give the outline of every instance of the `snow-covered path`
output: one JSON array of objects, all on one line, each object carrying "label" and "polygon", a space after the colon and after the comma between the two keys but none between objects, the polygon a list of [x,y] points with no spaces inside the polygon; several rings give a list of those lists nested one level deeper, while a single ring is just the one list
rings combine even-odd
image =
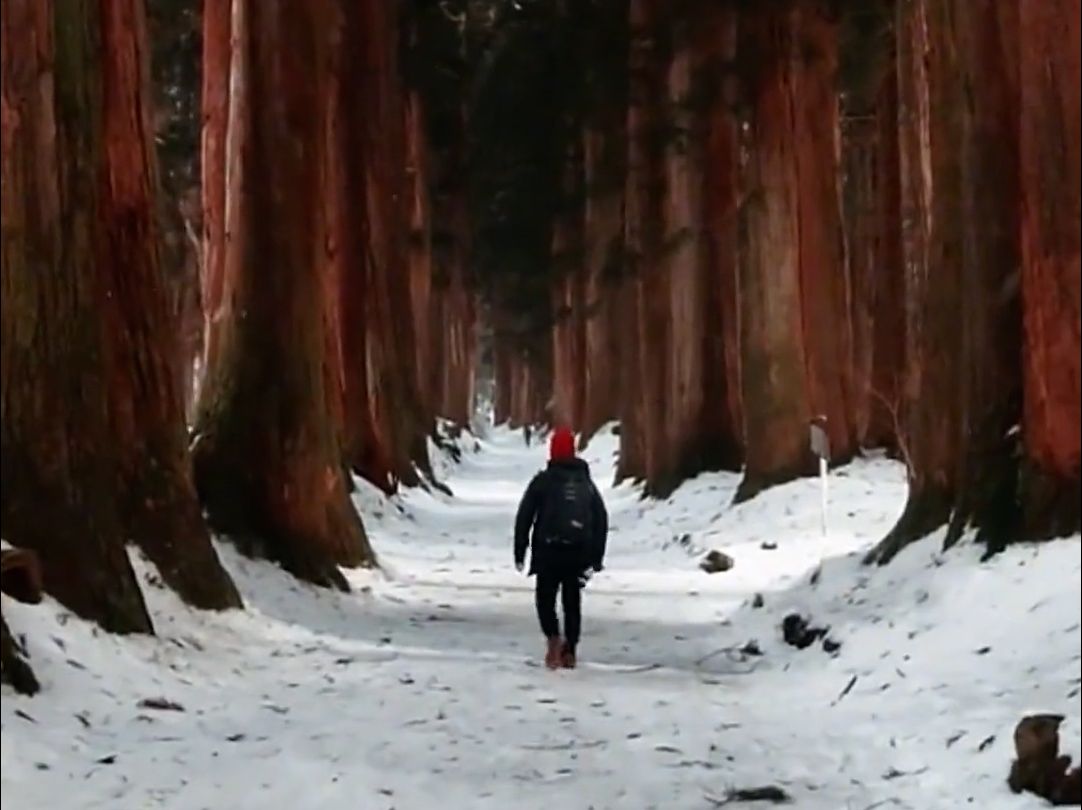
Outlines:
[{"label": "snow-covered path", "polygon": [[[222,553],[244,594],[248,611],[209,616],[188,610],[161,588],[148,588],[158,639],[119,639],[99,633],[50,603],[36,609],[3,601],[14,632],[24,632],[47,693],[31,700],[3,692],[2,783],[5,808],[492,808],[707,808],[729,788],[781,784],[800,808],[1026,808],[1040,805],[1005,791],[1012,725],[1026,709],[1065,712],[1065,749],[1077,754],[1081,559],[1077,540],[1011,551],[990,565],[977,565],[975,548],[940,557],[935,540],[920,544],[883,571],[864,571],[850,552],[865,548],[890,527],[905,496],[902,470],[888,461],[860,461],[835,474],[832,534],[818,537],[818,488],[811,480],[779,488],[738,508],[728,508],[736,477],[710,474],[687,483],[668,504],[644,504],[632,487],[609,488],[616,438],[603,434],[587,451],[613,517],[608,568],[586,589],[581,669],[553,674],[536,666],[542,646],[532,607],[532,582],[511,567],[510,527],[517,498],[543,460],[544,447],[524,448],[520,435],[498,432],[444,471],[455,497],[416,491],[390,502],[363,488],[357,499],[387,574],[353,573],[358,592],[344,597],[300,585],[269,565],[245,560],[223,544]],[[844,645],[836,656],[783,646],[776,626],[791,609],[808,610]],[[723,548],[737,560],[733,571],[709,577],[695,568],[701,549]],[[753,638],[764,654],[750,657],[732,652]],[[147,697],[176,703],[172,711],[138,705]]]}]

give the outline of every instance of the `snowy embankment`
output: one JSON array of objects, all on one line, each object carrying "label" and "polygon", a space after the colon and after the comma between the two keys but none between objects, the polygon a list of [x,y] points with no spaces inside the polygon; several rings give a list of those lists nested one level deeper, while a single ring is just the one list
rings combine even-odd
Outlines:
[{"label": "snowy embankment", "polygon": [[[24,635],[44,693],[30,700],[2,691],[2,788],[5,808],[468,808],[707,808],[730,787],[782,786],[800,808],[1037,808],[1042,802],[1006,791],[1013,725],[1028,710],[1062,711],[1064,749],[1078,756],[1082,557],[1078,540],[1015,548],[984,565],[973,547],[939,555],[937,537],[915,545],[883,570],[861,567],[859,555],[893,524],[905,495],[902,469],[887,461],[859,461],[833,474],[831,533],[819,537],[817,483],[809,480],[777,488],[737,508],[728,507],[737,479],[730,475],[700,475],[665,503],[642,503],[631,486],[603,489],[613,517],[608,566],[588,587],[581,669],[553,674],[535,667],[541,645],[532,610],[531,582],[512,570],[509,530],[517,497],[543,458],[543,447],[523,448],[520,435],[497,431],[485,439],[466,439],[460,465],[441,465],[455,496],[417,491],[389,501],[362,484],[356,498],[385,566],[385,574],[353,573],[351,596],[316,590],[219,546],[249,606],[245,612],[204,614],[185,609],[139,561],[159,638],[113,638],[72,617],[51,600],[33,608],[4,599],[3,610],[14,633]],[[836,654],[785,646],[777,626],[793,610],[807,613],[843,646]],[[606,432],[586,452],[601,483],[610,481],[616,439]],[[700,551],[720,548],[736,559],[733,571],[708,577],[696,568]],[[753,639],[762,655],[739,652]]]}]

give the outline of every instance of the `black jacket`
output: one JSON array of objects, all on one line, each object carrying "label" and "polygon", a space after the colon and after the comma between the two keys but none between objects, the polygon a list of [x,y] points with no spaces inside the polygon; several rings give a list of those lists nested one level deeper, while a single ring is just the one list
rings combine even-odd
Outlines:
[{"label": "black jacket", "polygon": [[532,546],[530,573],[533,574],[556,562],[546,558],[543,547],[537,541],[539,537],[544,537],[546,533],[543,523],[544,505],[557,477],[565,470],[580,470],[585,472],[591,489],[592,525],[592,541],[580,563],[581,569],[592,568],[599,571],[602,567],[605,553],[608,527],[608,516],[602,499],[589,476],[589,467],[583,459],[574,458],[560,461],[550,461],[546,469],[537,473],[528,486],[518,508],[515,523],[514,553],[516,564],[524,563],[527,548]]}]

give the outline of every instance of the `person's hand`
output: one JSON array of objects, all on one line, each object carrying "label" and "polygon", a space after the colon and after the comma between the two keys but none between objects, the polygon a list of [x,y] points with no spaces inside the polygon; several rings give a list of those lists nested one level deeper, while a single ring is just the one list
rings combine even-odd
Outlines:
[{"label": "person's hand", "polygon": [[524,568],[524,562],[520,560],[516,560],[514,565],[517,572],[522,572]]}]

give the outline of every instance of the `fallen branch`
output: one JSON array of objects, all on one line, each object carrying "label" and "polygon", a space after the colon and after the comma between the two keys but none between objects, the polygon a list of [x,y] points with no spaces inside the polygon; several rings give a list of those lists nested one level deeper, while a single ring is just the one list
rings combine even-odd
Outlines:
[{"label": "fallen branch", "polygon": [[602,747],[608,744],[606,740],[596,740],[582,743],[576,741],[572,741],[565,743],[546,745],[524,745],[520,746],[523,750],[538,751],[557,751],[580,750]]},{"label": "fallen branch", "polygon": [[750,802],[763,801],[778,804],[786,804],[793,800],[782,788],[772,785],[760,787],[744,789],[730,789],[723,799],[706,794],[704,798],[715,807],[719,807],[739,802]]},{"label": "fallen branch", "polygon": [[904,776],[913,776],[920,775],[927,772],[930,769],[926,766],[913,771],[904,771],[891,767],[883,774],[882,778],[889,781]]},{"label": "fallen branch", "polygon": [[915,469],[912,460],[896,401],[891,401],[873,386],[868,388],[872,396],[884,406],[891,418],[900,453],[907,470],[908,475],[911,481]]},{"label": "fallen branch", "polygon": [[858,676],[854,674],[845,687],[831,705],[837,705],[853,688],[858,680]]},{"label": "fallen branch", "polygon": [[696,667],[698,667],[715,657],[724,654],[731,660],[738,663],[744,663],[751,657],[761,656],[762,652],[754,641],[743,643],[739,646],[733,645],[717,649],[701,657],[694,662]]},{"label": "fallen branch", "polygon": [[662,668],[662,665],[658,663],[651,663],[632,667],[625,669],[614,670],[621,674],[635,674],[657,670]]},{"label": "fallen branch", "polygon": [[876,810],[876,808],[882,807],[888,804],[896,805],[901,804],[900,800],[891,796],[890,798],[879,800],[864,808],[864,810]]}]

